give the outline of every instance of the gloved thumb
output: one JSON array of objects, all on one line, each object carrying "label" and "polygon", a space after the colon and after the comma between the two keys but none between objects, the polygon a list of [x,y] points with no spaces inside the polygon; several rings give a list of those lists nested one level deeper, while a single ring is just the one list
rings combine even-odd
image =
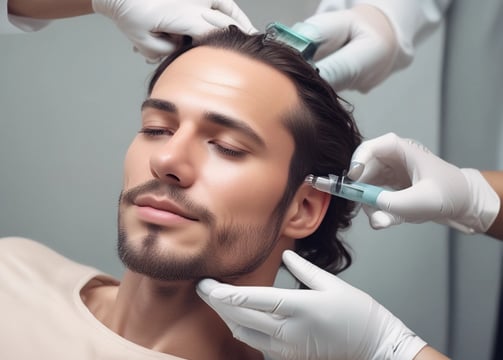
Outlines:
[{"label": "gloved thumb", "polygon": [[320,59],[340,48],[348,41],[351,22],[351,14],[347,11],[341,11],[339,12],[325,13],[317,14],[308,18],[302,22],[294,25],[292,29],[315,42],[318,46],[318,51],[316,52],[315,59]]},{"label": "gloved thumb", "polygon": [[174,34],[153,33],[144,38],[143,43],[139,44],[133,46],[133,52],[138,52],[145,57],[147,63],[151,64],[155,64],[160,62],[164,56],[173,52],[178,45],[182,43],[182,36]]},{"label": "gloved thumb", "polygon": [[315,15],[307,19],[302,23],[295,25],[293,29],[299,33],[314,41],[318,46],[314,59],[321,76],[334,87],[336,91],[346,88],[352,81],[358,72],[353,61],[348,61],[352,52],[350,47],[348,52],[345,46],[350,36],[351,24],[351,14],[345,10],[339,12],[323,13]]},{"label": "gloved thumb", "polygon": [[301,282],[313,290],[334,290],[335,286],[339,285],[338,278],[306,260],[291,250],[284,251],[282,256],[283,262],[290,272]]},{"label": "gloved thumb", "polygon": [[207,303],[211,306],[210,299],[210,293],[219,286],[223,284],[211,278],[206,278],[199,281],[199,282],[196,287],[196,291],[199,296]]},{"label": "gloved thumb", "polygon": [[245,21],[239,22],[235,21],[234,19],[219,11],[210,9],[201,14],[202,18],[207,21],[207,23],[214,27],[215,29],[228,27],[230,25],[234,25],[244,32],[248,34],[252,34],[257,32],[257,30],[249,21]]},{"label": "gloved thumb", "polygon": [[292,30],[296,32],[298,34],[305,37],[314,42],[318,44],[324,41],[324,39],[320,30],[316,25],[307,23],[308,22],[299,22],[293,25]]}]

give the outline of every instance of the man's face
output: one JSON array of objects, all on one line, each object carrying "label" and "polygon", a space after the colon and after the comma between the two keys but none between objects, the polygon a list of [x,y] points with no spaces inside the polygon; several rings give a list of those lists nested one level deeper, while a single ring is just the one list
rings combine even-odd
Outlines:
[{"label": "man's face", "polygon": [[124,184],[119,211],[119,245],[121,258],[131,270],[162,280],[196,279],[201,277],[232,278],[255,270],[281,244],[284,209],[278,214],[277,207],[285,191],[290,162],[294,149],[293,138],[281,122],[284,115],[296,106],[298,99],[293,83],[286,77],[271,67],[228,50],[199,46],[182,55],[163,72],[142,108],[142,128],[133,141],[126,155]]}]

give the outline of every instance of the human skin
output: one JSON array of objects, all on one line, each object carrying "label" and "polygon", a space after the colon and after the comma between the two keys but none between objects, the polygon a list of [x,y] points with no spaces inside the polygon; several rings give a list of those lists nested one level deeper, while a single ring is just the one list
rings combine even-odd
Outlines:
[{"label": "human skin", "polygon": [[[503,204],[503,171],[481,171],[482,174],[498,195],[500,199],[500,203]],[[488,229],[487,234],[488,235],[498,239],[503,240],[503,211],[501,206],[499,212],[491,227]]]},{"label": "human skin", "polygon": [[8,9],[10,14],[20,16],[42,19],[51,19],[64,18],[89,14],[94,13],[91,0],[39,0],[35,1],[31,0],[8,0]]},{"label": "human skin", "polygon": [[414,360],[448,360],[449,358],[435,349],[429,346],[425,346],[414,358]]},{"label": "human skin", "polygon": [[[167,68],[154,87],[150,98],[176,105],[176,112],[145,106],[142,112],[142,131],[134,139],[124,160],[124,192],[152,181],[164,184],[162,189],[178,189],[133,197],[138,203],[120,203],[121,223],[127,235],[126,247],[147,264],[153,255],[163,263],[183,262],[190,258],[202,259],[201,273],[162,281],[128,268],[119,287],[100,287],[99,283],[90,285],[81,293],[86,303],[95,316],[114,332],[139,345],[185,358],[223,359],[234,353],[240,359],[261,358],[261,354],[234,339],[224,323],[196,294],[195,285],[201,277],[214,277],[230,283],[244,285],[272,285],[281,261],[282,251],[294,248],[294,239],[306,237],[318,227],[328,207],[329,196],[304,185],[300,187],[280,220],[276,238],[262,238],[263,232],[249,231],[238,238],[227,238],[224,246],[217,235],[224,226],[243,227],[249,230],[266,228],[286,187],[290,161],[294,148],[293,139],[282,122],[283,115],[299,104],[295,88],[289,79],[271,67],[228,50],[198,47],[182,55]],[[209,113],[216,113],[238,121],[240,127],[226,125],[210,120]],[[194,208],[207,210],[215,218],[213,226]],[[257,140],[241,128],[251,128],[261,140]],[[152,202],[163,202],[164,209],[156,210]],[[154,236],[148,237],[152,227],[156,228]]]}]

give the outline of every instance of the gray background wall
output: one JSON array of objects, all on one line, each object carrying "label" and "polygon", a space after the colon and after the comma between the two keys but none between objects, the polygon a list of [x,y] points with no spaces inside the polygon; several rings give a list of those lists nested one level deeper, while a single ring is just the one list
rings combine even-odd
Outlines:
[{"label": "gray background wall", "polygon": [[[100,16],[87,17],[56,21],[38,33],[15,35],[0,35],[0,236],[24,236],[42,242],[77,261],[93,265],[120,278],[122,267],[115,254],[116,230],[116,205],[122,182],[122,160],[127,146],[139,127],[139,107],[146,93],[146,80],[154,67],[145,63],[142,57],[132,53],[130,43],[108,20]],[[370,229],[364,216],[360,214],[346,237],[354,250],[355,263],[342,277],[375,297],[427,341],[442,351],[447,351],[447,342],[452,318],[452,295],[448,281],[449,270],[447,230],[437,224],[407,225],[377,232]],[[436,153],[439,149],[439,108],[443,31],[439,30],[419,47],[414,64],[405,71],[400,71],[367,95],[347,91],[340,94],[355,105],[355,116],[366,137],[374,137],[390,131],[420,140]],[[477,308],[476,323],[457,323],[464,328],[456,333],[471,337],[470,349],[464,349],[463,341],[456,340],[455,354],[477,354],[476,359],[489,359],[497,288],[490,282],[477,293],[465,293],[463,313]],[[318,2],[301,0],[242,0],[238,2],[260,30],[272,20],[292,24],[312,14]],[[488,277],[481,263],[480,279]],[[479,307],[480,298],[487,299],[484,309]],[[481,243],[491,243],[495,240],[481,238]]]}]

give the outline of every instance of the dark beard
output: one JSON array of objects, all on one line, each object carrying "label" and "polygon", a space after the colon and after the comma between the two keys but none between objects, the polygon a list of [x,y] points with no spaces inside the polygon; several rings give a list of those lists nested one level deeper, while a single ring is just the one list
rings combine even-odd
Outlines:
[{"label": "dark beard", "polygon": [[[230,258],[248,256],[242,263],[237,266],[231,267],[226,264],[219,264],[211,250],[203,249],[198,255],[184,257],[179,254],[171,254],[167,251],[159,251],[157,244],[162,236],[162,227],[155,225],[148,225],[148,231],[142,240],[141,246],[139,250],[132,247],[127,234],[127,229],[122,222],[121,209],[125,203],[132,203],[134,197],[146,191],[152,192],[153,185],[147,186],[143,185],[142,189],[134,188],[121,194],[119,202],[118,230],[118,254],[125,266],[132,271],[145,275],[153,279],[166,281],[181,280],[196,280],[204,277],[223,278],[231,278],[252,272],[266,260],[279,239],[279,234],[286,207],[285,201],[280,201],[266,224],[262,226],[246,224],[227,224],[217,227],[214,222],[208,223],[212,239],[210,243],[218,244],[211,249],[220,249]],[[184,204],[184,195],[179,193],[183,190],[171,188],[169,192],[170,197],[175,198]],[[160,186],[166,186],[166,184],[155,185],[156,190]],[[260,249],[255,245],[259,243]],[[212,214],[206,217],[211,218]]]}]

